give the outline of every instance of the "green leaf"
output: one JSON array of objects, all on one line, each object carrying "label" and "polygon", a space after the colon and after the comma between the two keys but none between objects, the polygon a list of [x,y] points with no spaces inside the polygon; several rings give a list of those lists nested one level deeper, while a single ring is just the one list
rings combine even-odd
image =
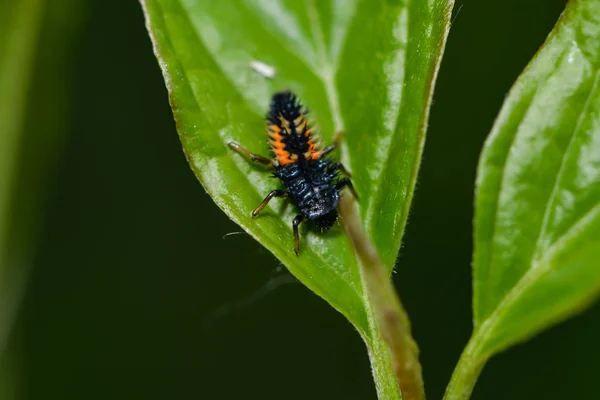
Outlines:
[{"label": "green leaf", "polygon": [[[408,3],[400,0],[359,1],[285,0],[142,0],[148,28],[163,72],[184,150],[196,175],[221,209],[251,235],[267,248],[301,281],[347,317],[357,328],[368,343],[373,339],[357,262],[347,237],[339,226],[319,236],[309,229],[301,230],[301,257],[294,255],[291,222],[296,212],[275,199],[257,219],[250,218],[250,212],[268,192],[278,186],[267,171],[252,164],[225,146],[234,140],[255,153],[266,155],[265,115],[272,93],[287,88],[298,94],[318,124],[323,143],[330,143],[336,131],[344,131],[341,159],[351,172],[360,200],[359,208],[362,221],[388,271],[392,270],[397,256],[418,171],[432,90],[449,23],[452,0],[433,0]],[[270,81],[249,67],[254,60],[275,67],[276,76]]]},{"label": "green leaf", "polygon": [[600,290],[600,135],[600,89],[599,85],[600,37],[600,0],[581,0],[572,2],[542,50],[516,84],[506,102],[482,154],[478,175],[475,225],[474,282],[474,308],[476,329],[487,329],[487,339],[481,351],[494,352],[526,338],[552,323],[565,318],[589,303]]},{"label": "green leaf", "polygon": [[518,80],[507,98],[481,156],[477,180],[474,265],[474,333],[456,373],[463,367],[467,369],[480,369],[491,355],[528,338],[546,328],[582,310],[596,298],[600,289],[600,0],[574,0],[569,3],[566,10],[545,44]]},{"label": "green leaf", "polygon": [[[228,149],[225,144],[233,139],[254,152],[266,155],[265,113],[271,96],[275,91],[288,88],[299,94],[318,123],[324,144],[330,142],[336,129],[344,130],[344,161],[352,172],[355,185],[361,197],[360,207],[362,218],[387,266],[392,269],[398,250],[420,158],[433,79],[440,58],[449,9],[448,2],[424,2],[409,8],[403,1],[246,1],[144,0],[149,30],[168,86],[170,98],[185,151],[194,171],[209,193],[226,213],[279,258],[297,277],[347,316],[363,333],[368,331],[362,300],[362,290],[355,260],[347,239],[339,227],[323,235],[303,231],[300,257],[294,256],[291,226],[294,211],[273,202],[268,212],[253,220],[249,213],[276,184],[267,173]],[[260,61],[276,68],[276,79],[268,80],[250,68],[251,61]],[[409,36],[409,20],[413,29]]]}]

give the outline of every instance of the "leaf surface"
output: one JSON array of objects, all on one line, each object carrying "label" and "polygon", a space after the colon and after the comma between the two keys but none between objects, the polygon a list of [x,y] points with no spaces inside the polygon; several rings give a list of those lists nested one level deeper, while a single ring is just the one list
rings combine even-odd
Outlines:
[{"label": "leaf surface", "polygon": [[[236,222],[280,259],[296,277],[346,316],[368,340],[369,329],[359,272],[349,241],[339,226],[319,236],[306,226],[301,230],[301,257],[294,256],[291,222],[297,211],[275,199],[256,220],[250,217],[250,212],[268,192],[279,185],[267,171],[250,163],[227,148],[226,143],[233,140],[255,153],[267,155],[264,117],[272,93],[287,88],[298,94],[317,123],[324,144],[330,143],[336,131],[344,131],[341,159],[351,171],[359,195],[361,218],[390,272],[394,266],[418,170],[433,82],[447,31],[450,8],[448,1],[413,2],[410,7],[404,1],[230,0],[143,0],[147,24],[166,81],[180,136],[189,161],[196,175],[217,204]],[[276,75],[271,81],[249,67],[255,60],[276,68]]]},{"label": "leaf surface", "polygon": [[572,0],[545,44],[511,90],[486,144],[480,162],[477,181],[474,265],[474,303],[476,353],[487,356],[528,338],[545,328],[578,312],[596,298],[600,288],[600,0]]}]

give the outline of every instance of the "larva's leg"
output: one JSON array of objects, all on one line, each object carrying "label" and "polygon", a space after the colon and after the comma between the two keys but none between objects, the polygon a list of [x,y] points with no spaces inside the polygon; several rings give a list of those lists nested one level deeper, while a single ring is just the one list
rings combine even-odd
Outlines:
[{"label": "larva's leg", "polygon": [[299,214],[294,218],[293,223],[294,245],[294,251],[297,257],[298,255],[299,257],[299,235],[298,228],[301,223],[306,219],[303,215]]},{"label": "larva's leg", "polygon": [[338,131],[335,135],[333,143],[321,151],[320,154],[319,158],[321,158],[325,156],[337,148],[340,144],[343,133],[342,131]]},{"label": "larva's leg", "polygon": [[341,191],[342,189],[346,187],[350,190],[357,201],[359,200],[359,196],[358,196],[354,187],[350,179],[346,177],[337,182],[336,186],[335,184],[336,189]]},{"label": "larva's leg", "polygon": [[351,173],[347,170],[343,164],[339,163],[336,164],[336,169],[340,171],[344,176],[348,178],[352,178]]},{"label": "larva's leg", "polygon": [[273,197],[287,197],[288,195],[287,191],[281,190],[272,190],[264,199],[251,213],[252,217],[256,217],[267,205]]},{"label": "larva's leg", "polygon": [[235,142],[228,142],[228,146],[246,158],[254,162],[267,166],[273,166],[272,160],[267,158],[250,152],[239,144]]}]

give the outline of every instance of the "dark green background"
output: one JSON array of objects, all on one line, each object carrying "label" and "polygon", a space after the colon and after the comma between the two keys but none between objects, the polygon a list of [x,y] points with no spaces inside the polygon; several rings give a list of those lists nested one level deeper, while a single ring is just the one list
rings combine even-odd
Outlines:
[{"label": "dark green background", "polygon": [[[188,167],[177,136],[162,78],[144,27],[140,6],[132,0],[85,0],[83,19],[69,59],[67,132],[56,178],[48,183],[50,191],[33,270],[12,343],[20,367],[22,399],[375,399],[366,351],[358,335],[344,318],[289,276],[276,259],[245,234],[222,236],[240,230],[212,203]],[[565,0],[458,0],[453,24],[437,84],[423,163],[398,267],[394,279],[413,322],[414,335],[419,344],[429,399],[439,399],[471,330],[470,273],[473,185],[478,154],[508,89],[548,34],[565,4]],[[600,306],[595,308],[523,345],[494,358],[487,366],[474,393],[474,399],[600,399],[597,379],[600,367]]]}]

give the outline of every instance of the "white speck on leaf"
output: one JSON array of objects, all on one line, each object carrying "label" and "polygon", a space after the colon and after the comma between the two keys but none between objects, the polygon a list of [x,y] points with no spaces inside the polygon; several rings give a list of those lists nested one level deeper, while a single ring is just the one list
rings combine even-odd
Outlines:
[{"label": "white speck on leaf", "polygon": [[271,79],[275,77],[276,72],[275,68],[262,62],[258,61],[251,61],[250,63],[250,67],[257,72],[266,78]]}]

